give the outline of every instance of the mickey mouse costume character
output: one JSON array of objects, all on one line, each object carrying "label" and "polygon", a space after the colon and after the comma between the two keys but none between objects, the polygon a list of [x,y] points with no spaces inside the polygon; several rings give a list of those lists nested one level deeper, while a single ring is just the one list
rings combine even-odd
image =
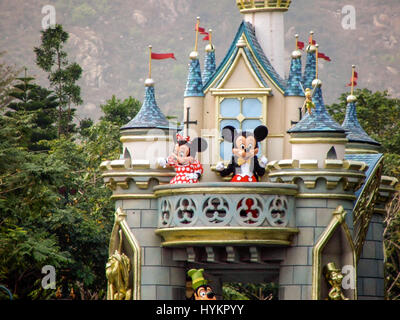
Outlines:
[{"label": "mickey mouse costume character", "polygon": [[268,161],[264,155],[258,162],[257,154],[259,150],[259,143],[265,139],[268,135],[268,127],[261,125],[254,129],[254,132],[237,130],[231,126],[224,127],[222,131],[222,136],[225,141],[232,143],[232,153],[233,153],[231,161],[227,168],[225,168],[223,162],[219,162],[216,167],[222,177],[234,174],[231,182],[257,182],[265,173],[265,168]]},{"label": "mickey mouse costume character", "polygon": [[174,152],[166,159],[162,158],[158,159],[158,164],[164,168],[168,165],[174,167],[177,174],[170,182],[170,184],[179,184],[198,183],[200,178],[203,173],[203,168],[199,161],[194,159],[195,153],[205,151],[208,145],[204,139],[198,137],[190,141],[190,137],[185,137],[179,133],[176,136]]}]

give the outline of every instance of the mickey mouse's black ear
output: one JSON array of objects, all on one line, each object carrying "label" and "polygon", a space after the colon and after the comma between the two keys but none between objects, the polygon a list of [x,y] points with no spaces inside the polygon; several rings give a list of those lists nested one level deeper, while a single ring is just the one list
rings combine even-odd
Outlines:
[{"label": "mickey mouse's black ear", "polygon": [[256,140],[256,141],[260,142],[264,140],[268,135],[268,128],[262,124],[254,129],[254,136]]},{"label": "mickey mouse's black ear", "polygon": [[191,147],[190,148],[193,153],[194,154],[198,152],[203,152],[207,149],[208,145],[207,141],[205,139],[198,137],[195,137],[191,143]]},{"label": "mickey mouse's black ear", "polygon": [[235,128],[232,126],[227,126],[222,129],[222,133],[221,134],[223,139],[228,142],[233,143],[234,138],[235,134]]}]

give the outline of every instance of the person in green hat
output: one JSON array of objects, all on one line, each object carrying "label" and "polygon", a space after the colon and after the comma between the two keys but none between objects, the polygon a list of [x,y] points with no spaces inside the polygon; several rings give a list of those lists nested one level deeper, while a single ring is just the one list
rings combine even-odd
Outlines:
[{"label": "person in green hat", "polygon": [[193,296],[195,301],[196,300],[216,300],[216,298],[215,293],[214,293],[212,288],[208,285],[208,281],[206,279],[205,280],[203,275],[204,269],[190,269],[187,274],[190,278],[191,276],[192,282],[192,287],[194,291]]}]

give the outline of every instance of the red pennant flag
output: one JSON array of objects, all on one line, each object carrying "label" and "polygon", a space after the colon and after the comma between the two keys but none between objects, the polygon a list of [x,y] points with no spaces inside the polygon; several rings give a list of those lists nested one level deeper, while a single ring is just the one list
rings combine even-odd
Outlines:
[{"label": "red pennant flag", "polygon": [[303,50],[305,46],[305,43],[300,41],[297,42],[298,49]]},{"label": "red pennant flag", "polygon": [[357,72],[354,72],[354,78],[353,76],[349,84],[348,84],[345,86],[351,87],[352,85],[357,86],[358,74]]},{"label": "red pennant flag", "polygon": [[320,53],[318,53],[318,58],[321,58],[325,60],[330,62],[331,60],[331,58],[327,56],[323,53],[318,52]]},{"label": "red pennant flag", "polygon": [[159,60],[171,58],[175,60],[177,59],[175,58],[174,53],[151,53],[151,58],[157,60]]},{"label": "red pennant flag", "polygon": [[204,38],[202,39],[205,41],[209,41],[210,40],[209,33],[204,33],[206,34]]},{"label": "red pennant flag", "polygon": [[201,33],[207,32],[204,30],[206,29],[199,26],[196,24],[195,31],[199,31]]}]

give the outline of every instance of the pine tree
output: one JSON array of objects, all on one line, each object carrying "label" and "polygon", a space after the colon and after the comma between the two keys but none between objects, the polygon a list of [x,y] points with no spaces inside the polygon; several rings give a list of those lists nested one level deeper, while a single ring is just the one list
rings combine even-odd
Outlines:
[{"label": "pine tree", "polygon": [[57,120],[56,111],[58,106],[57,97],[50,91],[32,82],[36,79],[32,77],[28,77],[26,67],[24,76],[16,79],[19,82],[13,86],[9,94],[10,97],[14,99],[7,107],[10,111],[6,112],[7,116],[14,117],[18,114],[26,114],[30,119],[29,124],[24,129],[24,136],[25,146],[32,151],[39,151],[49,149],[39,141],[46,140],[51,140],[57,137],[56,129],[54,125]]},{"label": "pine tree", "polygon": [[67,53],[63,49],[69,37],[68,33],[64,31],[62,26],[58,24],[53,28],[49,28],[41,32],[41,46],[33,48],[36,55],[36,64],[44,71],[48,74],[50,85],[58,99],[58,136],[70,133],[74,128],[72,122],[75,110],[72,105],[79,105],[83,102],[80,95],[81,89],[76,83],[81,77],[82,73],[82,69],[76,62],[70,63],[67,58]]}]

